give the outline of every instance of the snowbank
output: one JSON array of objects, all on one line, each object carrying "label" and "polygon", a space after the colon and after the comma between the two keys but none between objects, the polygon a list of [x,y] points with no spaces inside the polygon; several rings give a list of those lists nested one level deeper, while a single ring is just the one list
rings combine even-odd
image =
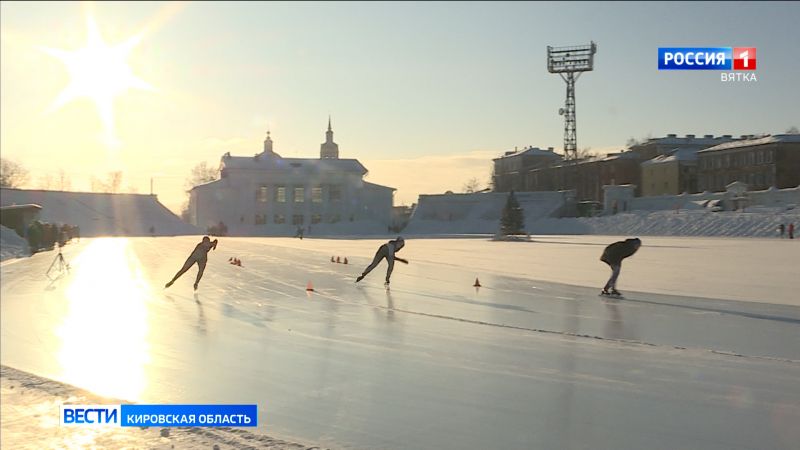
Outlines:
[{"label": "snowbank", "polygon": [[144,236],[153,234],[159,236],[201,234],[200,230],[184,222],[159,202],[155,196],[139,194],[112,194],[13,189],[5,188],[1,190],[2,206],[18,204],[36,204],[41,206],[40,220],[44,222],[75,225],[80,226],[80,232],[82,237],[109,235]]},{"label": "snowbank", "polygon": [[[500,219],[509,193],[472,193],[464,194],[420,195],[418,204],[404,232],[410,234],[492,234],[498,232]],[[515,196],[523,210],[526,224],[542,218],[554,215],[565,205],[567,192],[517,192]]]},{"label": "snowbank", "polygon": [[30,254],[27,242],[22,238],[13,230],[1,225],[0,226],[0,261],[4,261],[7,259],[22,257]]},{"label": "snowbank", "polygon": [[304,445],[287,442],[243,429],[223,428],[161,428],[61,427],[59,423],[59,405],[64,403],[79,404],[120,404],[120,401],[103,398],[71,386],[43,378],[2,365],[0,369],[0,387],[1,391],[0,406],[2,413],[2,431],[0,435],[0,447],[20,449],[63,448],[145,448],[154,449],[199,448],[213,449],[228,448],[268,448],[278,450],[297,450],[310,448]]},{"label": "snowbank", "polygon": [[751,209],[747,212],[712,212],[707,210],[697,211],[636,211],[607,216],[584,218],[547,218],[538,220],[528,225],[527,230],[533,234],[569,234],[614,235],[668,236],[703,236],[774,237],[778,235],[777,229],[780,224],[794,223],[796,227],[800,226],[800,210],[791,210],[787,211],[783,208],[772,208],[760,207]]}]

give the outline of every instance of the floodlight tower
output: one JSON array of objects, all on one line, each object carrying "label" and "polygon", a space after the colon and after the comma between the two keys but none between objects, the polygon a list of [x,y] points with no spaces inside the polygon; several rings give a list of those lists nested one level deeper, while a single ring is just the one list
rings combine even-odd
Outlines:
[{"label": "floodlight tower", "polygon": [[597,49],[596,44],[592,41],[590,45],[562,47],[547,47],[548,57],[548,72],[553,73],[558,73],[567,84],[565,108],[559,108],[559,114],[565,116],[564,142],[565,160],[572,161],[577,161],[577,149],[575,95],[575,83],[581,73],[593,70],[593,59]]}]

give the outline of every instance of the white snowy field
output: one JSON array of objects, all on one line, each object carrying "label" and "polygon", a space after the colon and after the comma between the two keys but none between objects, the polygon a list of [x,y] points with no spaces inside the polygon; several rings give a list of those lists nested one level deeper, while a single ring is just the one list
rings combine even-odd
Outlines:
[{"label": "white snowy field", "polygon": [[[267,437],[334,448],[383,449],[587,448],[600,449],[680,448],[725,449],[793,449],[800,440],[800,309],[796,297],[798,240],[710,238],[645,238],[642,250],[624,263],[619,286],[627,299],[611,300],[596,296],[609,271],[598,259],[603,247],[618,238],[597,236],[534,236],[534,242],[491,242],[480,239],[408,239],[402,254],[411,264],[396,264],[390,292],[382,288],[385,262],[357,286],[353,282],[382,240],[247,238],[222,238],[196,294],[191,287],[197,269],[193,268],[167,290],[163,289],[200,237],[86,239],[63,248],[72,270],[51,283],[44,275],[56,253],[47,252],[1,264],[0,364],[89,390],[96,395],[149,403],[258,403],[260,427],[230,446],[259,446]],[[10,413],[3,399],[3,446],[52,444],[52,435],[6,433],[27,400],[17,397]],[[103,448],[110,438],[86,432],[83,444]],[[330,263],[330,256],[348,257],[349,265]],[[227,264],[230,257],[241,258],[243,267]],[[477,276],[484,287],[471,287]]]}]

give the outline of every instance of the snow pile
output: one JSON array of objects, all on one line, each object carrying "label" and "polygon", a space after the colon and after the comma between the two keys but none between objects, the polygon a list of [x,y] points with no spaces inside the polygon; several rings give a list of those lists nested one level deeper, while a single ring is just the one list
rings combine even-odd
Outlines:
[{"label": "snow pile", "polygon": [[794,223],[796,227],[800,227],[800,210],[786,210],[782,208],[772,208],[760,207],[744,212],[679,211],[636,211],[614,215],[588,218],[547,218],[536,221],[527,226],[527,230],[533,234],[584,234],[660,236],[723,236],[774,237],[778,235],[778,225]]},{"label": "snow pile", "polygon": [[29,255],[29,250],[27,242],[22,238],[13,230],[1,225],[0,226],[0,261],[3,261],[7,259],[20,257]]},{"label": "snow pile", "polygon": [[[465,194],[421,195],[417,206],[404,233],[413,234],[493,234],[498,231],[500,218],[509,193],[474,193]],[[514,194],[524,212],[526,224],[541,218],[551,216],[558,212],[565,205],[565,192],[520,192]]]},{"label": "snow pile", "polygon": [[250,448],[254,446],[279,450],[299,450],[312,448],[305,445],[285,441],[239,428],[184,428],[148,427],[134,428],[104,427],[59,427],[58,413],[60,404],[121,404],[119,400],[103,398],[71,386],[2,365],[0,371],[0,389],[3,421],[0,445],[4,448],[139,448],[162,449],[187,448]]},{"label": "snow pile", "polygon": [[44,222],[78,225],[82,237],[108,235],[143,236],[151,234],[151,226],[155,236],[197,234],[202,233],[194,227],[183,222],[157,200],[155,196],[136,194],[120,194],[86,193],[37,190],[2,189],[2,206],[26,204],[36,204],[41,206],[40,220]]},{"label": "snow pile", "polygon": [[[335,223],[328,223],[306,224],[302,226],[304,237],[321,236],[354,236],[383,235],[389,232],[386,224],[377,220],[366,220],[350,221],[346,220]],[[296,235],[298,226],[289,224],[279,225],[271,224],[268,228],[263,225],[243,224],[227,224],[227,236],[245,236],[258,237],[275,236],[292,237]],[[208,230],[200,230],[204,232]]]}]

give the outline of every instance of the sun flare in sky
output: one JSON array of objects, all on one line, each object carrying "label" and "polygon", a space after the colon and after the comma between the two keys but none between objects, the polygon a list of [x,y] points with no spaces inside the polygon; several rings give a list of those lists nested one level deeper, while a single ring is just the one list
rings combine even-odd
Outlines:
[{"label": "sun flare in sky", "polygon": [[104,42],[95,22],[88,16],[88,40],[86,46],[73,51],[69,51],[42,47],[43,51],[61,60],[66,66],[70,76],[70,82],[57,97],[47,111],[54,111],[76,99],[87,97],[94,102],[103,125],[104,141],[111,148],[117,147],[119,143],[115,133],[113,107],[114,99],[131,89],[154,90],[152,86],[135,75],[127,61],[131,52],[141,40],[141,34],[134,35],[118,45],[110,45]]}]

